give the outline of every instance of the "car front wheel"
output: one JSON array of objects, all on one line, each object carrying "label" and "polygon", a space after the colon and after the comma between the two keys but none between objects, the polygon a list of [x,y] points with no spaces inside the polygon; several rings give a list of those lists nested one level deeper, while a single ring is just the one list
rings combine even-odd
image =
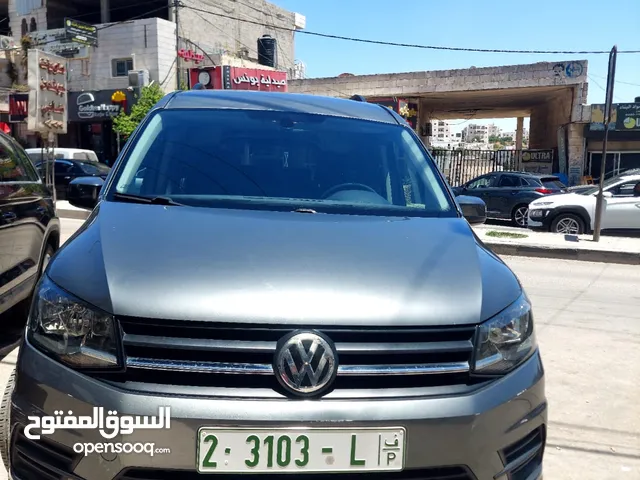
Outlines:
[{"label": "car front wheel", "polygon": [[573,214],[561,214],[555,218],[551,224],[551,232],[564,234],[579,235],[585,233],[585,225],[583,220],[579,217]]}]

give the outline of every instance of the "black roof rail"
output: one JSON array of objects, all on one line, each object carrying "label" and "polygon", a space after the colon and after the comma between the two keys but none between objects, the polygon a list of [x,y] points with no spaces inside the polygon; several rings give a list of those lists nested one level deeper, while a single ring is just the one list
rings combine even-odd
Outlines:
[{"label": "black roof rail", "polygon": [[366,103],[367,101],[365,97],[361,95],[356,95],[358,94],[351,96],[350,99],[353,100],[357,101],[364,102]]}]

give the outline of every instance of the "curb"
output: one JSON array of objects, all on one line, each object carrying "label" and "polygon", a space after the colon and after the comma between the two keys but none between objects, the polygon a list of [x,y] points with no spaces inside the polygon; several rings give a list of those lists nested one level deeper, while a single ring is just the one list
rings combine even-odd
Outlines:
[{"label": "curb", "polygon": [[91,212],[83,210],[77,209],[79,210],[61,209],[56,209],[57,215],[60,218],[73,219],[86,220]]},{"label": "curb", "polygon": [[483,241],[484,245],[497,255],[518,256],[525,257],[559,259],[572,260],[601,263],[609,263],[631,265],[640,265],[640,253],[617,251],[594,250],[573,248],[557,248],[538,246],[517,245],[498,243],[492,243]]}]

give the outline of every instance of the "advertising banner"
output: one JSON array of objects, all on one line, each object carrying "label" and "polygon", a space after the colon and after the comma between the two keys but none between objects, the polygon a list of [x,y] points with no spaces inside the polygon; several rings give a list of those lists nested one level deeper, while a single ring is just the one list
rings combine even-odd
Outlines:
[{"label": "advertising banner", "polygon": [[530,173],[547,174],[551,174],[553,169],[554,150],[522,150],[522,160],[523,170]]},{"label": "advertising banner", "polygon": [[132,92],[125,90],[101,90],[99,91],[75,92],[69,92],[68,109],[68,121],[73,122],[97,122],[110,121],[122,112],[129,113],[130,106],[134,103],[135,99]]},{"label": "advertising banner", "polygon": [[281,92],[287,92],[287,76],[286,72],[275,71],[247,68],[223,66],[223,89]]},{"label": "advertising banner", "polygon": [[67,105],[67,59],[35,49],[29,49],[28,54],[28,84],[30,89],[28,103],[28,130],[34,132],[61,134],[66,134],[68,118]]},{"label": "advertising banner", "polygon": [[26,122],[28,117],[28,109],[29,93],[18,93],[14,94],[9,94],[9,122],[14,123]]},{"label": "advertising banner", "polygon": [[625,104],[619,104],[615,105],[617,112],[616,124],[615,129],[618,131],[640,131],[640,103],[627,103]]}]

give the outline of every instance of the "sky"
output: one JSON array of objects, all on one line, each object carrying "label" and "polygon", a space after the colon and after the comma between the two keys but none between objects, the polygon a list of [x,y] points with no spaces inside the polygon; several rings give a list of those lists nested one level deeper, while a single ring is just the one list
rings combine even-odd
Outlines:
[{"label": "sky", "polygon": [[[640,50],[640,0],[493,0],[489,1],[463,0],[448,2],[441,0],[269,0],[274,4],[306,16],[306,31],[377,40],[414,44],[492,49],[584,51],[610,51],[614,44],[621,50]],[[295,33],[295,59],[305,62],[307,78],[336,76],[342,73],[374,74],[524,64],[544,61],[555,62],[587,59],[589,80],[588,103],[604,103],[609,54],[540,55],[440,51],[366,44]],[[614,90],[614,102],[632,102],[640,93],[640,54],[619,54],[617,59],[616,82]],[[493,122],[506,130],[515,130],[515,119],[504,119]],[[452,121],[454,132],[462,129],[468,120]],[[491,120],[471,120],[470,123],[491,123]]]}]

